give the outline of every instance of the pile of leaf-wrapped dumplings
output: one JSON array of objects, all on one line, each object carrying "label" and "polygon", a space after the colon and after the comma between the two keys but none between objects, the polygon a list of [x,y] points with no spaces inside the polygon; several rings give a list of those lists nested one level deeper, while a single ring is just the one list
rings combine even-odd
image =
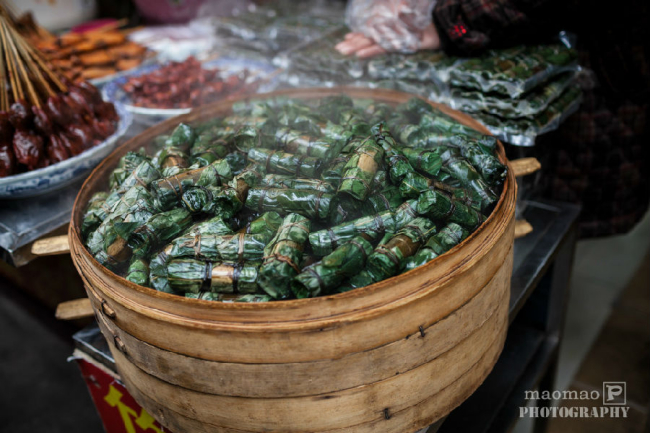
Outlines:
[{"label": "pile of leaf-wrapped dumplings", "polygon": [[180,124],[169,136],[160,136],[150,146],[155,152],[151,158],[144,151],[127,153],[110,177],[110,191],[95,193],[85,212],[82,228],[88,250],[100,263],[137,284],[193,298],[224,301],[255,302],[329,295],[365,286],[422,265],[455,246],[482,224],[498,200],[507,169],[496,157],[496,140],[461,124],[417,97],[396,107],[368,100],[354,101],[343,94],[309,102],[283,99],[234,104],[233,115],[193,125]]}]

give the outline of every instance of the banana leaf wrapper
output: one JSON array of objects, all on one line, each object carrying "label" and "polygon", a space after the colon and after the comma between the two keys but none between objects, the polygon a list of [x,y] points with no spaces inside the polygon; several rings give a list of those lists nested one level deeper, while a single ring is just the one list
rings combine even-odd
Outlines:
[{"label": "banana leaf wrapper", "polygon": [[378,170],[375,175],[373,179],[371,187],[372,187],[372,194],[378,191],[382,191],[388,188],[391,184],[389,181],[387,172],[384,170]]},{"label": "banana leaf wrapper", "polygon": [[161,179],[153,182],[150,186],[156,195],[159,204],[162,209],[169,209],[178,203],[182,196],[183,192],[193,187],[202,186],[220,186],[226,183],[233,178],[230,166],[225,160],[218,160],[207,166],[193,170],[187,171],[178,175]]},{"label": "banana leaf wrapper", "polygon": [[164,175],[166,170],[174,168],[186,168],[190,166],[190,157],[188,153],[182,151],[177,147],[170,146],[163,148],[156,153],[153,159],[153,161]]},{"label": "banana leaf wrapper", "polygon": [[314,157],[300,156],[279,151],[275,151],[266,149],[250,149],[248,153],[248,159],[265,167],[266,171],[271,173],[286,174],[293,175],[298,178],[318,178],[321,168],[322,160]]},{"label": "banana leaf wrapper", "polygon": [[413,256],[407,260],[406,269],[409,270],[423,265],[448,251],[455,246],[459,244],[469,235],[469,232],[458,225],[454,223],[450,223],[430,238],[424,246]]},{"label": "banana leaf wrapper", "polygon": [[402,151],[404,155],[415,169],[430,176],[436,177],[440,171],[443,164],[442,158],[441,158],[439,153],[434,151],[409,148],[403,148]]},{"label": "banana leaf wrapper", "polygon": [[302,155],[319,158],[324,160],[328,160],[340,151],[340,147],[334,142],[329,141],[324,138],[319,138],[305,134],[301,131],[291,129],[285,127],[276,129],[274,136],[275,138],[275,144],[285,152],[298,155]]},{"label": "banana leaf wrapper", "polygon": [[127,280],[132,282],[141,286],[148,287],[149,281],[149,264],[148,260],[141,258],[133,258],[130,264],[125,277]]},{"label": "banana leaf wrapper", "polygon": [[321,178],[325,181],[334,186],[338,187],[341,182],[345,168],[347,164],[350,159],[350,155],[339,155],[329,163],[328,167],[327,167],[322,171]]},{"label": "banana leaf wrapper", "polygon": [[476,230],[485,220],[484,216],[474,209],[456,200],[449,195],[439,190],[430,189],[421,194],[418,200],[417,207],[417,212],[422,215],[426,215],[430,218],[445,224],[453,222],[472,232]]},{"label": "banana leaf wrapper", "polygon": [[137,185],[147,187],[154,181],[163,177],[156,167],[150,161],[143,161],[124,181],[119,188],[110,193],[106,200],[106,205],[108,208],[112,208],[128,190]]},{"label": "banana leaf wrapper", "polygon": [[371,190],[371,183],[377,171],[381,167],[384,154],[384,150],[369,138],[357,148],[345,166],[338,192],[347,194],[358,200],[362,201],[366,200]]},{"label": "banana leaf wrapper", "polygon": [[146,160],[150,160],[150,158],[144,154],[144,149],[137,152],[129,151],[121,158],[116,169],[111,174],[109,178],[109,189],[113,190],[121,186],[124,181],[137,167],[141,163]]},{"label": "banana leaf wrapper", "polygon": [[401,205],[394,211],[386,211],[373,215],[364,216],[332,227],[328,229],[321,230],[314,232],[309,235],[309,239],[313,252],[317,255],[323,256],[329,254],[333,251],[340,245],[359,235],[363,236],[366,240],[374,240],[378,239],[387,232],[395,233],[401,228],[417,217],[415,209],[418,200],[408,200]]},{"label": "banana leaf wrapper", "polygon": [[222,296],[218,293],[208,292],[204,292],[194,293],[188,292],[183,295],[187,298],[192,299],[194,299],[212,301],[222,301]]},{"label": "banana leaf wrapper", "polygon": [[335,123],[340,124],[341,112],[355,108],[354,107],[354,102],[349,96],[340,94],[342,95],[335,95],[322,98],[318,107],[319,113],[330,121]]},{"label": "banana leaf wrapper", "polygon": [[276,212],[264,212],[262,215],[248,223],[237,232],[256,235],[262,235],[268,239],[267,243],[273,238],[282,223],[283,218]]},{"label": "banana leaf wrapper", "polygon": [[383,279],[397,275],[405,268],[407,259],[415,254],[422,245],[436,232],[436,228],[435,224],[426,218],[418,217],[399,230],[387,243],[379,245],[368,258],[368,262],[367,266],[370,273],[374,275],[379,276]]},{"label": "banana leaf wrapper", "polygon": [[389,168],[390,180],[397,185],[408,173],[414,172],[414,169],[403,153],[401,148],[397,143],[384,123],[382,122],[370,128],[376,143],[384,149],[384,157]]},{"label": "banana leaf wrapper", "polygon": [[346,141],[345,145],[342,147],[341,152],[343,154],[348,154],[352,155],[366,142],[370,133],[370,126],[367,129],[368,134],[354,134],[350,139]]},{"label": "banana leaf wrapper", "polygon": [[440,155],[443,162],[442,172],[448,173],[455,179],[459,181],[460,185],[472,193],[475,201],[480,201],[481,205],[480,207],[482,211],[489,209],[498,201],[498,197],[493,191],[473,165],[466,159],[461,156],[456,149],[448,147],[442,146],[435,150]]},{"label": "banana leaf wrapper", "polygon": [[365,269],[360,272],[344,282],[337,290],[340,294],[351,290],[364,287],[375,283],[382,280],[382,278],[371,273],[368,269]]},{"label": "banana leaf wrapper", "polygon": [[227,141],[223,138],[210,131],[206,131],[198,136],[190,151],[190,161],[192,165],[206,166],[216,161],[224,158],[231,151]]},{"label": "banana leaf wrapper", "polygon": [[472,163],[472,164],[488,184],[494,186],[503,182],[506,175],[506,168],[492,152],[487,152],[484,147],[479,144],[476,140],[467,139],[461,136],[456,136],[452,143],[460,148],[462,156]]},{"label": "banana leaf wrapper", "polygon": [[292,296],[291,281],[300,271],[300,264],[303,254],[304,247],[308,239],[311,226],[310,220],[296,213],[285,216],[280,228],[275,236],[266,248],[264,260],[259,270],[258,283],[266,293],[275,299],[286,299]]},{"label": "banana leaf wrapper", "polygon": [[225,219],[231,219],[243,206],[243,202],[239,199],[240,194],[236,189],[227,186],[223,187],[195,187],[183,193],[181,201],[183,207],[193,214],[203,213],[213,215],[219,215]]},{"label": "banana leaf wrapper", "polygon": [[239,199],[243,203],[246,201],[249,189],[262,184],[262,180],[266,174],[266,172],[263,166],[254,163],[248,165],[245,169],[238,174],[227,185],[236,191]]},{"label": "banana leaf wrapper", "polygon": [[388,210],[395,211],[403,204],[405,200],[398,187],[390,186],[380,191],[374,192],[364,204],[364,214],[376,214]]},{"label": "banana leaf wrapper", "polygon": [[87,243],[88,248],[98,261],[113,269],[119,266],[130,258],[132,254],[132,250],[128,245],[126,238],[122,235],[118,229],[121,224],[127,224],[133,228],[142,226],[154,215],[159,212],[151,195],[146,188],[140,185],[136,185],[127,192],[116,205],[114,212],[109,215],[88,238]]},{"label": "banana leaf wrapper", "polygon": [[174,259],[169,262],[167,271],[170,288],[177,292],[193,293],[198,294],[202,291],[209,291],[219,294],[257,293],[259,289],[256,281],[258,274],[259,262],[250,264],[226,263],[215,263],[192,259]]},{"label": "banana leaf wrapper", "polygon": [[94,231],[89,236],[87,245],[93,254],[105,248],[105,239],[110,237],[109,245],[114,239],[111,234],[114,229],[114,223],[126,220],[142,222],[143,223],[153,215],[159,211],[154,204],[154,198],[144,186],[136,185],[120,198],[120,201],[115,204],[112,209],[108,209],[109,213]]},{"label": "banana leaf wrapper", "polygon": [[234,151],[227,154],[224,159],[229,165],[231,169],[233,176],[242,172],[246,167],[248,163],[247,159],[247,155],[243,153],[238,151]]},{"label": "banana leaf wrapper", "polygon": [[328,219],[334,195],[322,192],[304,190],[273,188],[253,188],[248,191],[248,197],[245,204],[246,208],[259,212],[274,211],[281,214],[296,213],[315,220],[324,221]]},{"label": "banana leaf wrapper", "polygon": [[336,197],[334,209],[330,216],[330,221],[332,225],[337,225],[349,220],[363,216],[371,215],[375,215],[386,210],[395,211],[404,203],[404,199],[398,187],[390,186],[382,191],[376,191],[371,194],[366,202],[360,202],[355,199],[343,195]]},{"label": "banana leaf wrapper", "polygon": [[154,215],[143,225],[138,225],[135,223],[124,222],[115,224],[116,230],[121,237],[128,240],[128,244],[136,257],[146,257],[155,249],[167,243],[172,239],[178,236],[190,227],[192,223],[192,216],[188,211],[182,208],[178,208]]},{"label": "banana leaf wrapper", "polygon": [[165,249],[152,257],[149,264],[149,283],[151,287],[158,291],[166,293],[176,293],[169,283],[168,274],[168,265],[172,258],[165,252],[169,250],[170,246],[168,245]]},{"label": "banana leaf wrapper", "polygon": [[351,277],[361,269],[365,267],[366,260],[373,250],[373,246],[361,236],[357,236],[338,248],[330,254],[324,257],[318,262],[302,269],[301,273],[296,276],[292,284],[292,291],[297,298],[315,297],[324,294],[332,293],[335,288],[347,277]]},{"label": "banana leaf wrapper", "polygon": [[238,150],[245,153],[252,149],[262,147],[264,143],[264,135],[261,130],[253,126],[244,126],[239,128],[235,131],[230,139],[230,143]]},{"label": "banana leaf wrapper", "polygon": [[268,124],[273,122],[273,119],[267,118],[269,117],[258,116],[232,115],[226,117],[221,120],[222,124],[227,126],[236,128],[243,126],[252,126],[258,128],[264,128]]},{"label": "banana leaf wrapper", "polygon": [[271,296],[264,294],[247,294],[235,298],[231,301],[233,302],[256,303],[269,302],[273,300]]},{"label": "banana leaf wrapper", "polygon": [[560,44],[553,44],[549,45],[537,45],[519,46],[501,50],[492,50],[481,57],[475,58],[461,65],[451,72],[451,80],[452,84],[480,90],[484,92],[495,92],[514,99],[537,87],[551,77],[569,71],[574,71],[576,67],[577,52]]},{"label": "banana leaf wrapper", "polygon": [[456,201],[472,208],[479,212],[487,211],[495,201],[485,202],[481,196],[470,190],[465,189],[461,187],[455,187],[434,179],[430,179],[418,173],[408,174],[400,186],[400,193],[406,198],[417,198],[425,191],[431,189],[435,189],[443,191],[452,197]]},{"label": "banana leaf wrapper", "polygon": [[187,234],[215,235],[226,235],[234,233],[232,229],[228,223],[220,216],[215,216],[204,221],[197,223],[192,226],[187,230]]},{"label": "banana leaf wrapper", "polygon": [[423,114],[420,120],[420,125],[436,128],[449,134],[458,135],[463,135],[468,137],[477,139],[481,138],[484,134],[474,129],[459,122],[435,108],[433,114]]},{"label": "banana leaf wrapper", "polygon": [[226,235],[189,234],[175,238],[168,247],[164,250],[167,255],[172,258],[180,258],[185,257],[206,260],[216,260],[235,261],[242,262],[248,260],[258,260],[262,258],[264,254],[264,249],[271,238],[266,234],[253,234],[237,233]]},{"label": "banana leaf wrapper", "polygon": [[393,116],[395,112],[394,108],[388,104],[374,101],[370,99],[368,104],[361,107],[368,124],[376,124],[382,121],[385,121]]},{"label": "banana leaf wrapper", "polygon": [[411,124],[400,124],[394,129],[399,141],[405,148],[422,149],[433,149],[440,145],[447,145],[451,143],[451,140],[454,134],[446,132],[436,127]]},{"label": "banana leaf wrapper", "polygon": [[322,180],[314,179],[298,179],[292,176],[287,175],[269,174],[262,179],[261,186],[271,188],[281,188],[301,190],[324,192],[325,193],[336,193],[336,188],[330,184]]},{"label": "banana leaf wrapper", "polygon": [[107,192],[96,192],[90,199],[84,213],[81,228],[83,238],[86,239],[91,232],[97,229],[101,223],[105,220],[109,213],[109,209],[105,205],[108,194]]},{"label": "banana leaf wrapper", "polygon": [[363,113],[355,109],[347,109],[339,112],[338,122],[336,123],[349,129],[354,129],[358,131],[364,131],[366,136],[369,132],[369,126],[367,122],[366,118]]},{"label": "banana leaf wrapper", "polygon": [[396,109],[397,114],[411,121],[416,123],[420,120],[423,115],[433,115],[437,110],[423,99],[414,97],[410,99],[406,102],[397,106]]},{"label": "banana leaf wrapper", "polygon": [[189,152],[190,148],[194,143],[197,137],[196,131],[189,125],[182,123],[180,123],[174,130],[170,135],[165,142],[165,147],[170,147],[177,148],[181,152],[185,153]]}]

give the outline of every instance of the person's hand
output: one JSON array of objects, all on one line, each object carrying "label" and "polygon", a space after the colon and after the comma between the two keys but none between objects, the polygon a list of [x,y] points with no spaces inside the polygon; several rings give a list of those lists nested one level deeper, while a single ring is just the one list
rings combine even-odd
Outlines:
[{"label": "person's hand", "polygon": [[[352,32],[347,34],[344,40],[334,47],[343,55],[350,55],[355,54],[360,58],[367,58],[382,54],[388,51],[373,40],[361,33]],[[419,37],[419,49],[430,49],[435,50],[440,48],[440,39],[436,28],[433,23],[420,32]]]}]

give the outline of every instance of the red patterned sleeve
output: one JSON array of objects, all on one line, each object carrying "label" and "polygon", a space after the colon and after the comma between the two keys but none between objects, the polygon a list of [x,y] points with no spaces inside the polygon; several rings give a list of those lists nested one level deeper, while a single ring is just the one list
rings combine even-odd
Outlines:
[{"label": "red patterned sleeve", "polygon": [[543,0],[438,0],[433,13],[434,17],[434,22],[439,33],[443,47],[446,51],[458,54],[474,54],[492,46],[497,43],[503,43],[508,38],[513,38],[515,43],[520,33],[528,33],[532,31],[531,27],[538,24],[535,20],[537,11],[547,1]]}]

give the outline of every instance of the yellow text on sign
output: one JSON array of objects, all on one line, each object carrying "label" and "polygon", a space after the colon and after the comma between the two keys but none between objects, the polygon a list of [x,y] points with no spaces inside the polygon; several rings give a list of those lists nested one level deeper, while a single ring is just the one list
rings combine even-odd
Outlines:
[{"label": "yellow text on sign", "polygon": [[142,407],[138,416],[138,412],[121,401],[123,394],[112,385],[110,385],[109,391],[104,400],[112,407],[116,407],[124,423],[127,433],[137,433],[133,422],[144,431],[151,430],[157,433],[164,433],[155,425],[155,421]]}]

